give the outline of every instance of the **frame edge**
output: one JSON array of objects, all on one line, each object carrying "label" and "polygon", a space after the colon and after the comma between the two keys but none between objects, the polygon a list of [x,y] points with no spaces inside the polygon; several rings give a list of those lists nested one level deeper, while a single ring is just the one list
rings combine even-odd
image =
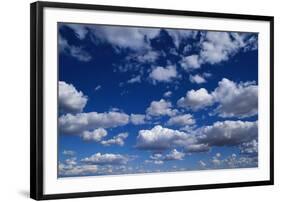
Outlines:
[{"label": "frame edge", "polygon": [[42,67],[43,61],[43,25],[42,12],[43,10],[40,2],[35,2],[30,4],[30,198],[37,200],[43,199],[43,133],[43,90],[43,71]]},{"label": "frame edge", "polygon": [[270,79],[269,77],[270,81],[270,181],[271,185],[274,185],[274,17],[272,16],[269,21],[270,25]]}]

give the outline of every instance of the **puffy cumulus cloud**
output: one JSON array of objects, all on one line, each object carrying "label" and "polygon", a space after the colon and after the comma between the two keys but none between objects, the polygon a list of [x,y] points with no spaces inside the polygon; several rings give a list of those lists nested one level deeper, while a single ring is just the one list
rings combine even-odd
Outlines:
[{"label": "puffy cumulus cloud", "polygon": [[219,32],[209,31],[207,32],[201,32],[200,41],[197,45],[200,49],[198,53],[191,55],[186,56],[181,59],[180,64],[182,68],[188,71],[199,68],[204,64],[209,64],[214,65],[228,60],[240,51],[248,51],[257,49],[257,36],[253,35],[254,36],[250,36],[246,33],[224,32]]},{"label": "puffy cumulus cloud", "polygon": [[195,111],[196,110],[210,106],[214,103],[214,100],[212,95],[208,93],[208,91],[204,88],[200,88],[199,90],[195,91],[196,90],[191,90],[187,92],[185,97],[180,98],[177,102],[177,105],[180,107],[189,108]]},{"label": "puffy cumulus cloud", "polygon": [[258,122],[256,121],[252,122],[246,121],[245,122],[238,120],[240,121],[230,121],[216,122],[212,125],[203,127],[199,129],[198,129],[197,133],[199,133],[198,141],[202,143],[208,144],[210,146],[230,146],[239,145],[243,143],[251,141],[256,138],[257,138],[258,132]]},{"label": "puffy cumulus cloud", "polygon": [[173,42],[176,48],[179,48],[180,44],[185,40],[191,38],[193,39],[197,37],[198,31],[190,30],[186,30],[170,29],[165,29],[169,35],[173,40]]},{"label": "puffy cumulus cloud", "polygon": [[185,153],[177,151],[178,150],[174,149],[172,151],[165,156],[164,160],[169,160],[167,161],[172,160],[183,160],[184,156],[185,158]]},{"label": "puffy cumulus cloud", "polygon": [[190,82],[193,83],[199,84],[206,83],[207,82],[205,78],[204,77],[204,76],[197,74],[195,75],[190,75],[189,78]]},{"label": "puffy cumulus cloud", "polygon": [[99,129],[96,129],[92,131],[83,131],[81,137],[82,135],[82,139],[86,141],[93,141],[98,142],[102,140],[106,135],[107,137],[107,132],[106,130],[102,128],[97,128]]},{"label": "puffy cumulus cloud", "polygon": [[142,28],[113,26],[91,26],[92,33],[102,42],[106,42],[117,48],[129,48],[133,50],[139,50],[146,49],[150,48],[150,39],[154,38],[158,35],[160,30],[157,28]]},{"label": "puffy cumulus cloud", "polygon": [[96,165],[74,165],[76,166],[71,165],[67,165],[63,163],[59,163],[59,176],[74,176],[89,175],[94,174],[98,172],[98,166]]},{"label": "puffy cumulus cloud", "polygon": [[236,83],[230,80],[224,78],[218,83],[218,87],[214,91],[209,93],[204,87],[198,90],[191,90],[187,92],[185,97],[180,98],[177,102],[177,106],[191,109],[195,111],[212,105],[218,102],[218,107],[210,115],[218,114],[219,116],[224,118],[229,117],[235,117],[242,118],[254,116],[258,113],[258,87],[254,81],[250,82],[249,81],[245,82]]},{"label": "puffy cumulus cloud", "polygon": [[81,162],[88,164],[97,165],[114,165],[127,164],[127,163],[129,160],[130,159],[126,156],[120,154],[104,153],[106,154],[97,153],[95,154],[92,155],[92,156],[81,159]]},{"label": "puffy cumulus cloud", "polygon": [[166,115],[171,116],[175,115],[177,112],[177,110],[173,109],[172,110],[172,106],[171,102],[166,101],[163,99],[162,99],[158,101],[152,101],[150,105],[146,110],[146,112],[148,115],[155,116],[162,116]]},{"label": "puffy cumulus cloud", "polygon": [[129,121],[129,117],[127,114],[120,112],[116,112],[110,111],[112,112],[99,113],[95,112],[83,113],[74,114],[76,115],[70,114],[62,115],[59,119],[59,128],[62,134],[75,134],[80,135],[83,131],[92,130],[99,128],[110,128],[127,125]]},{"label": "puffy cumulus cloud", "polygon": [[131,114],[130,117],[130,122],[134,125],[138,125],[145,124],[146,115],[142,114]]},{"label": "puffy cumulus cloud", "polygon": [[255,139],[251,140],[253,141],[242,143],[239,148],[240,148],[240,153],[242,154],[254,156],[258,154],[258,141]]},{"label": "puffy cumulus cloud", "polygon": [[200,144],[201,143],[197,143],[195,144],[187,145],[185,148],[185,152],[189,153],[200,152],[208,152],[210,149],[210,145],[209,147],[208,143],[204,143]]},{"label": "puffy cumulus cloud", "polygon": [[258,110],[258,86],[252,82],[248,82],[237,84],[225,78],[224,78],[219,82],[218,86],[212,94],[216,101],[220,103],[216,111],[221,117],[237,117],[242,118],[252,116],[257,114]]},{"label": "puffy cumulus cloud", "polygon": [[90,62],[88,61],[92,60],[92,56],[87,52],[83,49],[83,47],[72,45],[70,45],[68,41],[60,35],[59,36],[58,43],[60,52],[72,57],[82,62]]},{"label": "puffy cumulus cloud", "polygon": [[65,160],[65,163],[68,165],[77,165],[76,159],[77,161],[76,157],[71,157],[73,158],[69,158]]},{"label": "puffy cumulus cloud", "polygon": [[149,75],[153,82],[170,82],[174,79],[178,77],[178,72],[177,74],[176,66],[169,65],[171,66],[164,67],[158,66],[151,71]]},{"label": "puffy cumulus cloud", "polygon": [[142,51],[138,51],[138,52],[134,54],[134,53],[131,54],[126,57],[126,60],[132,62],[136,62],[140,64],[148,64],[146,63],[152,64],[156,62],[157,60],[163,53],[162,53],[158,51],[153,50],[150,48]]},{"label": "puffy cumulus cloud", "polygon": [[138,135],[137,137],[137,141],[136,148],[140,149],[149,150],[163,150],[168,149],[179,146],[184,146],[188,145],[193,144],[196,142],[195,136],[189,135],[184,132],[167,128],[163,128],[162,126],[158,125],[156,126],[150,130],[140,130]]},{"label": "puffy cumulus cloud", "polygon": [[63,81],[59,81],[59,90],[58,94],[59,110],[64,113],[74,113],[81,112],[84,108],[88,100],[87,96],[85,96],[82,92],[77,90],[72,84],[69,84]]},{"label": "puffy cumulus cloud", "polygon": [[158,165],[160,165],[164,163],[163,159],[163,155],[159,153],[157,153],[150,155],[150,156],[148,160],[145,160],[145,163],[152,163]]},{"label": "puffy cumulus cloud", "polygon": [[237,156],[237,155],[233,153],[233,154],[226,157],[225,158],[221,158],[221,156],[216,156],[218,155],[213,156],[210,163],[211,163],[212,168],[244,168],[257,167],[258,165],[258,159],[257,157],[241,156]]},{"label": "puffy cumulus cloud", "polygon": [[104,42],[108,43],[117,48],[129,48],[135,50],[143,49],[145,48],[149,48],[150,39],[155,38],[159,33],[160,29],[156,28],[138,28],[134,27],[114,26],[87,25],[73,24],[67,24],[67,26],[73,30],[78,38],[82,40],[89,34],[90,34],[91,39],[95,41]]},{"label": "puffy cumulus cloud", "polygon": [[192,115],[190,114],[183,114],[185,115],[180,115],[174,116],[169,119],[167,123],[169,125],[182,126],[191,125],[195,124],[195,121]]},{"label": "puffy cumulus cloud", "polygon": [[149,158],[153,160],[158,160],[162,159],[163,155],[159,153],[157,153],[150,155],[150,157]]},{"label": "puffy cumulus cloud", "polygon": [[242,38],[236,33],[235,34],[236,38],[232,37],[232,33],[224,32],[207,32],[205,36],[205,40],[202,42],[200,56],[204,62],[212,64],[215,64],[229,59],[229,57],[237,53],[240,48],[244,45],[242,41],[241,42]]},{"label": "puffy cumulus cloud", "polygon": [[240,121],[227,121],[219,122],[219,121],[209,126],[204,126],[195,130],[189,132],[197,135],[194,136],[195,141],[191,144],[185,144],[184,151],[188,153],[199,152],[208,152],[212,146],[239,146],[241,154],[256,154],[258,145],[256,139],[258,135],[258,121],[251,122],[245,121],[246,122]]},{"label": "puffy cumulus cloud", "polygon": [[230,168],[241,168],[246,167],[244,168],[257,167],[258,165],[258,157],[244,157],[246,156],[237,157],[236,155],[232,155],[224,160],[223,163],[224,163]]},{"label": "puffy cumulus cloud", "polygon": [[181,67],[185,70],[188,71],[200,68],[201,64],[201,60],[199,56],[195,54],[193,55],[187,56],[183,58],[182,59],[180,62]]},{"label": "puffy cumulus cloud", "polygon": [[165,155],[164,155],[160,153],[155,153],[151,155],[150,156],[148,160],[145,160],[145,163],[149,163],[158,164],[156,165],[162,164],[166,161],[179,160],[183,160],[185,156],[185,153],[178,151],[176,150],[178,149],[174,149],[172,150],[168,153]]},{"label": "puffy cumulus cloud", "polygon": [[78,165],[76,157],[72,157],[65,160],[64,163],[60,162],[59,163],[59,167],[58,165],[59,171],[59,176],[69,176],[86,175],[94,174],[98,171],[98,167],[95,165]]},{"label": "puffy cumulus cloud", "polygon": [[125,143],[124,142],[127,137],[128,137],[128,133],[121,133],[117,135],[110,139],[101,141],[101,144],[105,146],[109,146],[114,145],[123,146]]}]

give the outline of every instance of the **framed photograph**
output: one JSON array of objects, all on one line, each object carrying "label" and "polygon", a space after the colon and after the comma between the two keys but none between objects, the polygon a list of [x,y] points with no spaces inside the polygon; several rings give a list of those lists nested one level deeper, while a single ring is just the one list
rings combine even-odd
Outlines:
[{"label": "framed photograph", "polygon": [[265,185],[273,185],[273,16],[264,16],[124,7],[48,2],[36,2],[31,5],[31,197],[36,200],[127,194],[175,191]]}]

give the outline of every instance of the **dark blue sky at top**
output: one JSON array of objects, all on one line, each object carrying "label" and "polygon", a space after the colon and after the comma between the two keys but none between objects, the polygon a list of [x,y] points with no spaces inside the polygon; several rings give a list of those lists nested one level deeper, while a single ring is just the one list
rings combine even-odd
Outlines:
[{"label": "dark blue sky at top", "polygon": [[[162,29],[158,35],[152,39],[146,38],[152,50],[166,53],[161,56],[152,64],[150,63],[142,64],[134,70],[120,71],[121,68],[131,61],[125,60],[128,55],[137,53],[137,51],[129,48],[117,48],[109,42],[102,41],[94,33],[86,35],[84,39],[79,39],[75,30],[69,27],[64,22],[58,25],[58,34],[66,40],[70,46],[80,47],[84,51],[92,57],[87,61],[82,61],[64,51],[59,51],[58,59],[59,81],[63,81],[74,86],[79,91],[83,92],[88,98],[87,104],[83,110],[84,113],[95,111],[101,113],[110,111],[114,108],[118,108],[122,112],[129,114],[145,114],[147,109],[152,101],[158,101],[163,98],[171,102],[174,108],[177,108],[177,100],[185,96],[188,90],[204,88],[211,92],[218,86],[218,82],[225,78],[237,83],[249,81],[255,81],[258,85],[258,50],[240,51],[230,55],[228,60],[220,62],[216,64],[205,63],[199,68],[193,71],[188,72],[179,66],[179,62],[181,58],[180,54],[176,55],[169,51],[176,48],[178,53],[182,53],[186,44],[196,44],[200,39],[200,35],[191,39],[189,38],[182,40],[178,48],[175,45],[172,38],[165,29]],[[124,146],[114,145],[105,147],[97,142],[85,141],[78,135],[59,134],[59,161],[62,162],[69,158],[63,154],[63,150],[70,150],[75,151],[78,164],[80,159],[88,157],[98,152],[138,156],[135,160],[129,161],[126,166],[135,168],[141,166],[146,170],[157,171],[155,170],[168,171],[174,166],[189,170],[199,169],[198,161],[201,160],[207,162],[217,153],[221,154],[221,158],[225,158],[234,153],[240,156],[238,147],[222,146],[224,147],[213,147],[210,152],[197,153],[186,155],[185,160],[171,161],[166,161],[162,164],[158,165],[151,163],[145,164],[144,161],[148,159],[152,152],[135,148],[137,135],[139,130],[148,129],[152,129],[158,121],[162,126],[174,129],[178,129],[178,127],[172,126],[168,126],[164,123],[170,118],[167,116],[154,119],[156,122],[139,125],[128,124],[124,126],[107,129],[108,134],[106,138],[110,138],[122,132],[128,132],[128,137],[125,141]],[[180,109],[185,113],[191,113],[196,121],[196,128],[214,124],[216,121],[233,120],[239,120],[239,117],[222,118],[217,115],[208,114],[216,108],[219,104],[215,104],[205,109],[195,111],[191,111]],[[160,66],[164,67],[170,64],[175,65],[178,73],[182,77],[176,79],[172,82],[160,82],[154,83],[150,80],[149,75],[153,67]],[[201,84],[189,82],[189,75],[210,73],[210,77],[206,78],[207,82]],[[141,76],[142,80],[140,83],[136,83],[128,84],[127,81],[136,76],[140,75],[140,70],[142,70]],[[193,46],[192,48],[186,55],[198,54],[200,47]],[[257,115],[243,118],[243,121],[253,121],[257,120]],[[172,91],[172,96],[169,98],[164,98],[163,94],[168,91]],[[102,25],[87,25],[97,28]],[[249,34],[248,38],[258,34]],[[102,86],[97,90],[94,89],[98,86]]]}]

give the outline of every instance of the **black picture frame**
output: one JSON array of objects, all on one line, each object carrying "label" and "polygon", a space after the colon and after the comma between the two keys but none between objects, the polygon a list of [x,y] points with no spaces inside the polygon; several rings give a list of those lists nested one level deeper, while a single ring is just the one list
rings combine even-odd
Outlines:
[{"label": "black picture frame", "polygon": [[[30,45],[31,49],[30,56],[31,69],[30,74],[30,82],[31,86],[30,90],[31,94],[30,101],[30,135],[30,197],[36,200],[71,198],[100,196],[113,195],[134,194],[160,192],[183,191],[190,190],[209,189],[235,187],[270,185],[274,185],[274,76],[274,17],[270,16],[247,15],[205,12],[201,12],[177,10],[143,8],[112,6],[94,5],[70,3],[44,2],[36,2],[31,4],[30,9]],[[266,181],[257,181],[233,183],[210,184],[198,185],[147,188],[123,190],[101,191],[69,193],[45,195],[43,191],[43,111],[44,100],[43,93],[43,21],[43,9],[47,7],[52,8],[72,9],[108,11],[112,11],[136,13],[159,14],[181,16],[207,17],[216,18],[262,21],[266,21],[270,23],[270,110],[270,179]]]}]

